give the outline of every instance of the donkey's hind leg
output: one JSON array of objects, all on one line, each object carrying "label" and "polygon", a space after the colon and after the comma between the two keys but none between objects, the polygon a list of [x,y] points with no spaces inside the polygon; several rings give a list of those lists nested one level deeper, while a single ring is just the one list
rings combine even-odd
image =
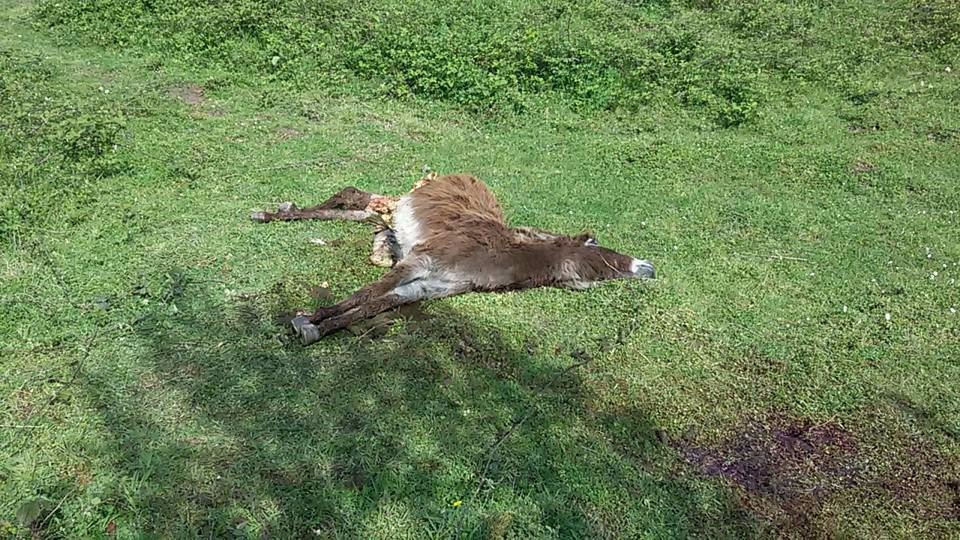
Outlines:
[{"label": "donkey's hind leg", "polygon": [[452,296],[466,292],[471,289],[469,282],[452,280],[443,272],[438,273],[430,271],[428,259],[412,258],[417,262],[411,263],[408,257],[397,266],[403,270],[396,274],[392,271],[382,280],[365,289],[338,305],[323,318],[301,321],[298,332],[304,345],[308,345],[333,332],[345,328],[358,321],[366,319],[393,308],[423,300]]},{"label": "donkey's hind leg", "polygon": [[[314,332],[318,324],[327,319],[338,317],[367,304],[371,306],[379,306],[384,298],[391,292],[420,279],[427,273],[421,260],[414,257],[409,257],[399,263],[379,280],[364,287],[346,299],[335,305],[320,308],[310,315],[300,315],[291,321],[295,332],[308,342],[307,336]],[[367,316],[371,316],[396,306],[384,304],[385,307]],[[367,307],[356,314],[368,313],[372,307]],[[311,342],[323,336],[318,336]]]},{"label": "donkey's hind leg", "polygon": [[305,220],[309,219],[322,220],[338,220],[361,221],[373,217],[374,213],[367,208],[371,200],[382,196],[348,186],[319,205],[301,209],[291,202],[285,202],[281,204],[276,212],[255,212],[251,214],[251,220],[258,222]]},{"label": "donkey's hind leg", "polygon": [[395,231],[389,227],[383,226],[378,226],[373,239],[372,253],[369,259],[374,265],[387,268],[391,268],[397,264],[402,257],[400,247],[397,241]]},{"label": "donkey's hind leg", "polygon": [[391,293],[370,300],[360,304],[338,315],[327,318],[316,324],[300,322],[299,328],[295,322],[295,327],[303,345],[310,345],[326,335],[345,328],[356,322],[367,319],[389,310],[416,301]]},{"label": "donkey's hind leg", "polygon": [[304,344],[308,345],[326,335],[349,326],[358,321],[370,318],[384,311],[423,300],[452,296],[469,291],[471,287],[468,282],[452,281],[442,273],[436,274],[427,272],[399,285],[383,295],[358,304],[353,308],[334,316],[325,319],[300,334]]}]

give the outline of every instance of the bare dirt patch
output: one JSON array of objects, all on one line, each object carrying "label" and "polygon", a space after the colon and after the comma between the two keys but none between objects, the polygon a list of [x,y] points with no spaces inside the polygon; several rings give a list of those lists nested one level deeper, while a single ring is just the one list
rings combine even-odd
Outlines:
[{"label": "bare dirt patch", "polygon": [[17,419],[21,421],[28,420],[33,416],[36,409],[36,402],[32,391],[22,388],[14,392],[14,414]]},{"label": "bare dirt patch", "polygon": [[848,131],[851,133],[858,134],[874,132],[880,131],[881,127],[878,123],[875,122],[871,123],[853,123],[848,126]]},{"label": "bare dirt patch", "polygon": [[277,130],[276,133],[277,138],[283,141],[288,140],[295,139],[299,138],[303,136],[303,132],[294,128],[284,127]]},{"label": "bare dirt patch", "polygon": [[735,486],[742,505],[783,532],[803,536],[830,536],[834,527],[834,518],[829,510],[835,497],[843,496],[843,504],[863,504],[913,515],[916,520],[950,522],[960,519],[960,468],[957,461],[939,453],[933,445],[903,433],[856,433],[835,422],[818,423],[781,413],[773,413],[764,418],[747,421],[736,427],[724,440],[712,443],[699,442],[691,434],[671,443],[683,459],[705,475],[723,478]]},{"label": "bare dirt patch", "polygon": [[814,522],[815,515],[827,497],[838,490],[856,485],[861,480],[856,458],[858,447],[855,437],[840,426],[832,423],[817,424],[783,415],[772,415],[760,421],[751,421],[737,428],[728,439],[712,446],[703,446],[690,440],[678,445],[683,458],[706,475],[722,477],[740,488],[742,502],[750,510],[779,525],[813,532],[819,529]]},{"label": "bare dirt patch", "polygon": [[168,92],[170,96],[178,99],[191,106],[201,106],[205,101],[204,89],[202,86],[195,84],[185,84],[170,88]]},{"label": "bare dirt patch", "polygon": [[878,169],[875,165],[865,160],[860,159],[855,162],[852,167],[852,172],[855,174],[864,174],[872,172]]}]

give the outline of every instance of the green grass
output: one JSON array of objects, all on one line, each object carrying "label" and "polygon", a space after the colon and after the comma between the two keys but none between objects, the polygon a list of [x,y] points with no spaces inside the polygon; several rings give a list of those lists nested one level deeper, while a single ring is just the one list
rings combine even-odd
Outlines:
[{"label": "green grass", "polygon": [[[242,0],[213,9],[253,10],[242,29],[201,2],[136,4],[126,10],[112,0],[65,3],[0,1],[0,537],[139,537],[576,538],[825,536],[870,538],[957,536],[960,471],[960,69],[954,30],[960,13],[948,2],[750,2],[734,8],[710,1],[633,3],[502,2],[445,28],[455,8],[391,2],[380,8],[334,4],[314,26],[286,28],[297,2],[278,2],[268,15]],[[512,222],[572,233],[588,227],[607,247],[655,261],[662,277],[654,284],[612,283],[582,293],[554,290],[464,296],[425,304],[422,315],[397,321],[381,336],[337,335],[304,349],[277,320],[292,309],[319,305],[309,289],[325,280],[339,299],[383,273],[367,263],[371,233],[361,225],[329,223],[252,224],[247,214],[283,201],[319,202],[346,184],[397,195],[410,187],[425,163],[438,172],[471,172],[489,182]],[[780,426],[771,416],[843,432],[853,443],[810,441],[783,455],[751,425]],[[361,32],[330,38],[370,14],[375,38]],[[529,36],[520,12],[556,22]],[[177,33],[160,31],[178,9],[190,24]],[[463,60],[472,54],[499,58],[496,69]],[[748,469],[767,480],[754,485],[731,473]],[[701,453],[733,464],[718,475]],[[836,456],[845,470],[816,468]],[[433,28],[426,43],[407,38]],[[282,44],[284,61],[269,61]]]}]

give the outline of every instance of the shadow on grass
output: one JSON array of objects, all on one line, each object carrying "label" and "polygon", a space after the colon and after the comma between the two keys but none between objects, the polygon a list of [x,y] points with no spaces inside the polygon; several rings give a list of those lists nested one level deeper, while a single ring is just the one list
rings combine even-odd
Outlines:
[{"label": "shadow on grass", "polygon": [[[110,391],[109,372],[90,367],[85,380],[113,437],[125,485],[112,501],[120,514],[152,533],[212,536],[415,537],[624,537],[646,533],[668,537],[749,535],[755,526],[735,509],[728,495],[706,483],[692,483],[676,474],[676,456],[658,440],[648,413],[629,407],[614,413],[596,408],[594,392],[580,380],[579,370],[562,371],[585,356],[531,339],[513,344],[495,328],[468,321],[440,301],[429,305],[427,316],[407,320],[383,339],[371,340],[338,334],[306,350],[287,336],[277,317],[304,302],[299,284],[283,283],[262,293],[228,301],[212,297],[206,284],[183,281],[135,325],[137,355],[123,391]],[[497,441],[522,419],[522,423],[498,446]]]}]

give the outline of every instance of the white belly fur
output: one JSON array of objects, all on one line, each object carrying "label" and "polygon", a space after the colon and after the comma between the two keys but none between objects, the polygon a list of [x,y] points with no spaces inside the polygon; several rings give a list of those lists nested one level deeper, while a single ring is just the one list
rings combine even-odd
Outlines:
[{"label": "white belly fur", "polygon": [[398,203],[396,211],[394,215],[393,222],[396,239],[403,257],[407,256],[416,244],[421,241],[421,231],[412,206],[410,195],[401,198]]}]

